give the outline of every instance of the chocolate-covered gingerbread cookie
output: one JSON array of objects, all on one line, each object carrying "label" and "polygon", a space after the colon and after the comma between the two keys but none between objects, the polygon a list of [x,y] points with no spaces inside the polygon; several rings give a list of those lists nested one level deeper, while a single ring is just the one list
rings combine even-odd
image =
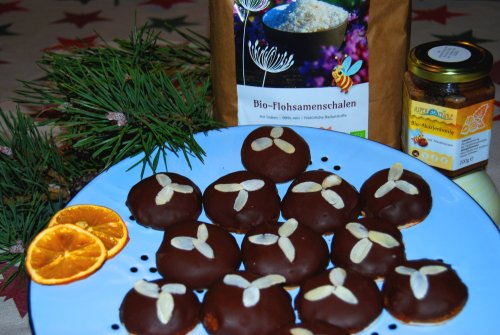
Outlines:
[{"label": "chocolate-covered gingerbread cookie", "polygon": [[259,173],[268,177],[276,183],[280,183],[290,181],[306,169],[310,161],[311,157],[309,147],[305,140],[297,133],[292,129],[288,127],[282,127],[262,126],[252,131],[245,139],[242,145],[241,152],[241,157],[242,163],[247,170]]},{"label": "chocolate-covered gingerbread cookie", "polygon": [[381,219],[367,218],[361,218],[348,223],[345,228],[338,231],[333,237],[331,247],[331,259],[334,265],[353,270],[373,279],[382,279],[388,271],[405,260],[405,250],[400,230],[392,224]]},{"label": "chocolate-covered gingerbread cookie", "polygon": [[322,170],[314,170],[302,173],[291,183],[282,201],[282,214],[285,219],[294,218],[301,223],[322,234],[330,234],[335,232],[344,227],[346,223],[357,218],[360,213],[360,206],[357,190],[349,183],[336,174]]},{"label": "chocolate-covered gingerbread cookie", "polygon": [[263,275],[272,274],[282,274],[286,279],[286,286],[296,286],[309,277],[320,272],[326,268],[329,262],[328,253],[328,246],[321,235],[306,226],[302,225],[296,220],[292,218],[281,224],[272,224],[262,225],[251,229],[245,236],[242,242],[242,252],[243,262],[247,270]]},{"label": "chocolate-covered gingerbread cookie", "polygon": [[468,298],[468,289],[450,265],[439,261],[427,259],[406,261],[393,269],[386,277],[383,285],[382,292],[386,309],[396,318],[406,323],[421,323],[430,324],[443,322],[457,315],[462,309]]},{"label": "chocolate-covered gingerbread cookie", "polygon": [[297,324],[290,325],[281,328],[266,335],[350,335],[347,331],[342,328],[329,324],[322,322],[317,321],[313,322],[305,322]]},{"label": "chocolate-covered gingerbread cookie", "polygon": [[290,296],[282,286],[286,279],[280,275],[268,275],[262,277],[248,271],[240,271],[226,276],[208,289],[203,300],[201,316],[203,325],[209,334],[234,334],[243,335],[268,334],[283,326],[294,322],[295,316]]},{"label": "chocolate-covered gingerbread cookie", "polygon": [[308,279],[301,285],[300,290],[295,300],[295,305],[301,320],[309,322],[322,321],[343,328],[352,333],[358,332],[368,327],[382,312],[382,297],[376,283],[371,279],[354,272],[337,267],[321,273]]},{"label": "chocolate-covered gingerbread cookie", "polygon": [[167,280],[184,284],[193,289],[202,289],[207,288],[226,274],[237,270],[241,262],[241,254],[235,238],[227,231],[221,227],[201,222],[190,221],[172,225],[165,231],[163,240],[156,254],[156,265],[159,272]]},{"label": "chocolate-covered gingerbread cookie", "polygon": [[120,319],[128,333],[133,334],[156,335],[170,335],[185,334],[192,330],[199,322],[200,303],[194,293],[183,285],[176,283],[169,283],[163,279],[150,282],[142,280],[137,281],[132,289],[127,293],[122,302],[120,308]]},{"label": "chocolate-covered gingerbread cookie", "polygon": [[202,195],[200,189],[188,178],[178,174],[169,172],[170,173],[159,173],[146,178],[140,181],[132,187],[128,194],[126,203],[132,215],[139,224],[158,230],[164,230],[169,226],[178,222],[196,220],[201,213],[202,207]]},{"label": "chocolate-covered gingerbread cookie", "polygon": [[280,214],[280,198],[275,183],[268,178],[260,174],[243,170],[227,174],[219,178],[208,186],[205,190],[203,196],[203,203],[206,215],[212,222],[221,226],[233,232],[241,233],[245,233],[252,227],[267,223],[276,223]]},{"label": "chocolate-covered gingerbread cookie", "polygon": [[416,224],[425,219],[431,210],[432,204],[432,199],[430,187],[422,177],[415,173],[404,169],[400,163],[394,163],[391,168],[379,171],[374,174],[365,181],[360,190],[360,197],[362,205],[362,210],[366,217],[374,217],[389,221],[400,228],[405,228]]}]

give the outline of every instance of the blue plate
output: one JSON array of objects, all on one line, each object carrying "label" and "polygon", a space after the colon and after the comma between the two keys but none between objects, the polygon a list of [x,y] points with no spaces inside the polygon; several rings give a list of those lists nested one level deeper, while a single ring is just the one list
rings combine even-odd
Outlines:
[{"label": "blue plate", "polygon": [[[475,201],[453,182],[430,167],[408,155],[381,144],[342,133],[306,127],[292,127],[308,142],[311,150],[312,162],[308,169],[325,169],[336,173],[359,189],[364,181],[374,172],[389,167],[396,162],[401,162],[405,168],[422,175],[431,187],[433,198],[433,207],[428,217],[422,223],[402,231],[408,259],[422,258],[441,259],[452,265],[469,289],[469,300],[460,314],[453,319],[441,325],[431,326],[409,326],[398,322],[385,311],[369,328],[359,334],[443,334],[464,335],[497,333],[500,328],[499,306],[500,302],[500,235],[494,223]],[[119,320],[119,307],[124,296],[136,281],[142,278],[149,280],[160,278],[155,269],[155,253],[162,239],[162,232],[144,228],[129,219],[130,213],[125,203],[129,189],[140,180],[140,167],[128,170],[138,158],[129,158],[117,164],[98,176],[76,195],[70,204],[96,204],[110,207],[119,213],[128,225],[130,240],[126,247],[116,256],[105,263],[101,269],[87,279],[60,286],[44,286],[32,282],[30,286],[30,314],[33,332],[38,335],[51,335],[128,334]],[[196,139],[206,152],[204,163],[192,158],[191,170],[183,157],[170,153],[168,157],[168,171],[185,175],[196,183],[202,191],[212,182],[223,175],[243,168],[240,159],[241,142],[256,126],[239,126],[196,135]],[[197,335],[207,334],[200,324],[192,333]],[[277,186],[282,197],[288,186],[287,182]],[[209,222],[203,212],[199,220]],[[158,171],[165,171],[167,167],[162,166]],[[145,176],[149,176],[152,171],[147,171]],[[289,292],[295,296],[297,290]]]}]

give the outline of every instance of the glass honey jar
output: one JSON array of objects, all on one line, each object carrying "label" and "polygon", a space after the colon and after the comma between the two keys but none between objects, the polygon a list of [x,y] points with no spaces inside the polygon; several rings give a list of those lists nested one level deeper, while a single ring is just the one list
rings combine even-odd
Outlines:
[{"label": "glass honey jar", "polygon": [[410,51],[408,58],[408,69],[404,76],[404,96],[402,120],[402,146],[404,151],[434,167],[449,177],[455,177],[469,171],[483,167],[487,164],[490,147],[494,102],[495,88],[490,76],[493,59],[491,53],[481,47],[465,41],[434,41],[417,46]]}]

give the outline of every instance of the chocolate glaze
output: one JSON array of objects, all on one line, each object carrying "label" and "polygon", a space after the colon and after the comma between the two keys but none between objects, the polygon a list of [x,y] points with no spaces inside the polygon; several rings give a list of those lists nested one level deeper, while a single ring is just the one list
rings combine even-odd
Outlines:
[{"label": "chocolate glaze", "polygon": [[198,227],[202,222],[189,221],[172,225],[165,231],[163,240],[156,254],[156,265],[159,273],[166,279],[172,282],[178,282],[194,289],[203,289],[208,287],[217,280],[221,278],[226,274],[237,270],[241,262],[241,257],[239,248],[235,238],[231,234],[221,227],[210,224],[205,224],[208,231],[208,237],[207,242],[214,252],[214,258],[212,259],[206,257],[197,250],[181,250],[171,245],[171,241],[174,237],[185,236],[196,238]]},{"label": "chocolate glaze", "polygon": [[246,269],[261,275],[274,274],[281,274],[287,279],[286,286],[294,286],[299,284],[308,277],[317,273],[325,269],[329,262],[328,255],[328,246],[322,236],[309,228],[299,223],[298,227],[289,238],[293,245],[296,253],[294,261],[290,263],[277,243],[270,245],[261,245],[250,242],[247,237],[267,233],[278,235],[278,230],[281,225],[275,224],[261,225],[250,230],[245,236],[242,242],[242,250],[243,260]]},{"label": "chocolate glaze", "polygon": [[334,265],[353,270],[373,279],[383,278],[387,272],[397,265],[406,260],[405,255],[405,250],[400,230],[392,224],[383,220],[371,218],[361,218],[354,221],[360,223],[369,230],[388,234],[398,241],[401,245],[391,248],[387,248],[373,242],[371,249],[365,259],[359,263],[355,263],[351,261],[350,256],[352,249],[359,241],[351,232],[346,229],[339,230],[334,236],[332,240],[330,257]]},{"label": "chocolate glaze", "polygon": [[196,220],[201,213],[202,207],[202,197],[200,189],[189,179],[181,175],[174,173],[163,173],[170,177],[172,182],[192,186],[194,191],[186,194],[175,192],[174,195],[168,203],[161,205],[156,205],[155,198],[158,193],[162,188],[156,179],[155,175],[145,178],[133,186],[128,194],[126,204],[138,224],[158,230],[164,230],[169,226],[177,222]]},{"label": "chocolate glaze", "polygon": [[[295,316],[292,306],[290,296],[279,284],[265,289],[260,289],[260,297],[259,301],[255,306],[249,307],[245,307],[242,301],[243,289],[235,286],[225,284],[220,280],[208,289],[204,297],[202,305],[202,321],[205,328],[209,334],[220,334],[243,335],[266,334],[272,332],[280,327],[294,322]],[[246,279],[252,281],[261,277],[248,271],[242,271],[237,273]]]},{"label": "chocolate glaze", "polygon": [[360,213],[360,207],[357,190],[349,183],[344,179],[340,185],[327,188],[336,192],[344,201],[345,207],[341,209],[336,209],[322,197],[321,192],[301,193],[295,193],[291,191],[294,186],[305,181],[312,181],[321,184],[324,179],[333,173],[322,170],[315,170],[302,173],[291,183],[282,201],[282,214],[285,219],[296,218],[300,223],[305,225],[320,233],[325,234],[333,233],[343,228],[346,223],[357,218]]},{"label": "chocolate glaze", "polygon": [[322,322],[317,321],[313,322],[307,322],[296,324],[286,326],[279,329],[266,335],[292,335],[291,330],[295,328],[300,328],[311,331],[315,335],[350,335],[347,331],[342,328]]},{"label": "chocolate glaze", "polygon": [[[174,310],[171,318],[167,324],[161,323],[157,316],[156,299],[145,296],[139,293],[133,288],[126,294],[119,309],[120,319],[127,331],[132,334],[157,335],[168,335],[185,334],[195,327],[199,321],[200,303],[195,294],[188,289],[184,295],[172,294],[174,301]],[[164,279],[152,281],[161,285],[168,283]]]},{"label": "chocolate glaze", "polygon": [[382,299],[381,294],[376,284],[373,280],[352,271],[346,270],[347,276],[343,286],[351,290],[358,300],[358,304],[351,304],[344,301],[332,294],[323,299],[315,301],[310,301],[304,298],[304,294],[314,289],[324,285],[331,285],[329,278],[329,269],[305,281],[301,286],[298,294],[295,300],[295,305],[301,320],[311,322],[320,321],[341,327],[352,333],[360,331],[367,327],[379,316],[382,311]]},{"label": "chocolate glaze", "polygon": [[427,265],[438,265],[445,266],[448,270],[441,273],[427,276],[429,286],[427,294],[420,300],[416,298],[412,292],[410,285],[410,276],[399,274],[394,270],[389,273],[386,278],[383,285],[382,292],[386,309],[396,318],[404,322],[429,323],[441,322],[451,318],[461,311],[468,298],[468,289],[450,265],[442,262],[428,259],[420,259],[405,262],[400,265],[417,269]]},{"label": "chocolate glaze", "polygon": [[432,199],[430,187],[424,179],[415,173],[407,170],[404,170],[400,180],[406,180],[418,188],[419,195],[410,195],[396,188],[392,190],[384,196],[378,199],[374,197],[375,191],[388,180],[388,168],[375,173],[365,181],[360,190],[360,197],[362,205],[362,210],[367,217],[377,217],[388,221],[394,224],[400,228],[420,222],[429,214],[432,206]]},{"label": "chocolate glaze", "polygon": [[291,144],[295,147],[295,152],[291,154],[286,153],[273,144],[271,147],[261,151],[256,151],[251,148],[251,143],[258,138],[266,137],[270,138],[270,134],[273,127],[269,126],[262,126],[251,132],[245,139],[242,145],[241,152],[242,163],[247,170],[259,173],[268,177],[276,183],[280,183],[290,181],[307,168],[311,158],[309,147],[305,140],[302,137],[289,127],[281,127],[285,130],[279,138]]},{"label": "chocolate glaze", "polygon": [[[243,170],[230,173],[221,177],[208,186],[205,190],[203,196],[203,203],[207,217],[213,222],[222,226],[231,231],[242,233],[246,232],[252,227],[260,225],[264,223],[276,223],[280,214],[280,198],[275,183],[263,175],[248,171]],[[232,207],[239,192],[220,192],[213,187],[218,184],[240,183],[251,179],[259,179],[265,181],[265,185],[259,190],[248,192],[248,200],[243,209],[238,212]]]}]

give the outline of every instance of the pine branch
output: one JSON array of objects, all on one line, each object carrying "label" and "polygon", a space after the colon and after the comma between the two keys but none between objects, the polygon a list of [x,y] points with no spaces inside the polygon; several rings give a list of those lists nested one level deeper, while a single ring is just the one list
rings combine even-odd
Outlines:
[{"label": "pine branch", "polygon": [[86,167],[87,162],[72,156],[65,156],[64,152],[58,147],[50,134],[43,134],[31,118],[18,110],[14,113],[5,112],[0,109],[0,155],[0,199],[5,203],[17,202],[23,199],[29,202],[34,195],[39,195],[47,199],[55,199],[62,197],[68,199],[73,190],[71,186],[77,180],[81,178],[86,172],[90,172],[90,168]]},{"label": "pine branch", "polygon": [[0,270],[0,274],[5,274],[10,268],[17,268],[4,281],[0,291],[7,287],[17,276],[26,274],[24,262],[25,258],[25,250],[31,241],[41,230],[45,228],[51,218],[63,205],[63,201],[52,202],[48,201],[43,197],[35,194],[30,201],[26,202],[9,203],[0,206],[0,263],[5,265]]},{"label": "pine branch", "polygon": [[37,127],[32,118],[20,112],[19,107],[15,113],[0,111],[0,198],[1,202],[0,211],[0,265],[0,274],[6,274],[9,269],[16,268],[4,281],[0,291],[6,287],[19,275],[25,275],[24,261],[26,248],[35,235],[43,229],[56,211],[62,208],[72,195],[97,172],[91,168],[91,162],[81,159],[72,153],[66,152],[57,146],[51,134],[45,134]]},{"label": "pine branch", "polygon": [[50,120],[48,124],[65,130],[57,139],[73,148],[81,155],[91,157],[105,169],[125,158],[145,153],[134,166],[141,163],[143,172],[148,165],[155,172],[160,160],[166,161],[167,152],[181,153],[190,164],[189,157],[203,159],[204,151],[194,139],[194,134],[221,126],[211,118],[208,41],[197,35],[184,34],[193,41],[180,45],[169,44],[159,47],[158,35],[148,28],[134,29],[128,41],[116,41],[118,47],[85,48],[68,55],[46,54],[40,63],[50,83],[23,82],[24,89],[17,92],[25,98],[17,102],[59,106],[60,117]]},{"label": "pine branch", "polygon": [[[155,48],[150,49],[152,58],[168,65],[165,67],[169,74],[173,75],[177,73],[188,75],[201,81],[208,79],[210,75],[210,43],[208,38],[188,29],[184,31],[175,28],[175,27],[165,24],[170,31],[175,31],[187,42],[181,43],[176,43],[168,40],[162,39],[157,35],[151,37],[156,37]],[[137,44],[142,40],[140,37],[147,28],[139,29],[135,28],[132,33],[129,40],[124,40],[116,39],[115,42],[119,45],[120,49],[130,52],[137,48]]]}]

